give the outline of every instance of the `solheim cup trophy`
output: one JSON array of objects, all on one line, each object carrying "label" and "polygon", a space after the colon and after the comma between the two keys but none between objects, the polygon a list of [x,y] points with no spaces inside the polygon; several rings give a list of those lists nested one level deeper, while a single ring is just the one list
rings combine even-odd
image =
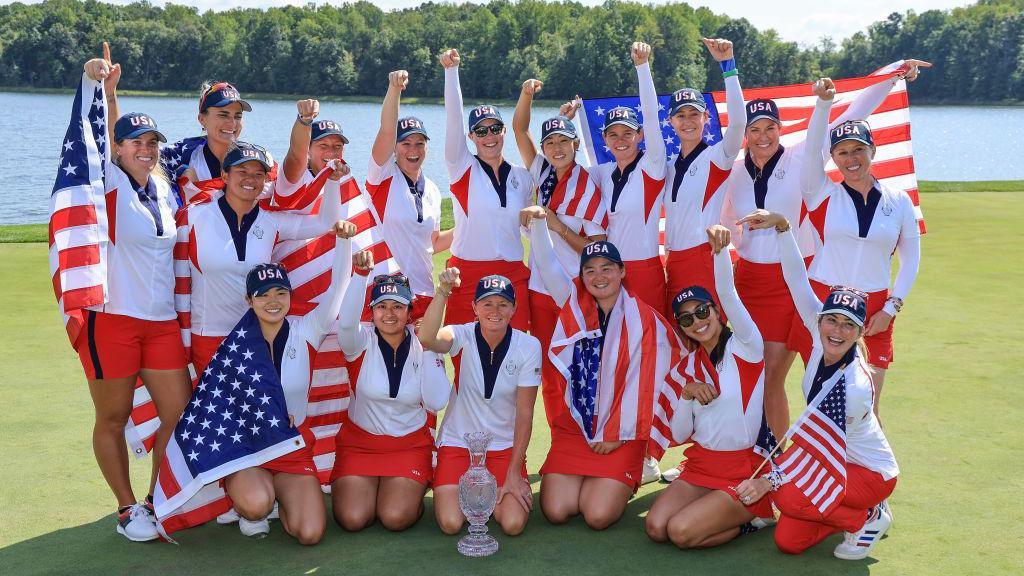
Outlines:
[{"label": "solheim cup trophy", "polygon": [[470,454],[470,465],[459,481],[459,501],[461,510],[469,522],[469,533],[461,538],[458,543],[458,550],[463,556],[476,557],[488,556],[498,551],[499,543],[488,534],[486,524],[496,505],[497,493],[496,479],[485,466],[486,453],[493,436],[487,432],[473,432],[464,435]]}]

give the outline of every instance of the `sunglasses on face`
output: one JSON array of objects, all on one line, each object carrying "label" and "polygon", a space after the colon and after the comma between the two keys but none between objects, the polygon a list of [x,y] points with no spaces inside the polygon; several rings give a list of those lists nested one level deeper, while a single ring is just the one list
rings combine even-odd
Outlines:
[{"label": "sunglasses on face", "polygon": [[374,284],[392,284],[405,286],[409,286],[409,278],[400,273],[390,274],[392,275],[384,274],[375,276],[373,280]]},{"label": "sunglasses on face", "polygon": [[504,125],[500,123],[496,123],[489,126],[476,127],[472,131],[477,137],[481,138],[487,136],[488,132],[492,134],[497,135],[504,131]]},{"label": "sunglasses on face", "polygon": [[691,312],[684,312],[676,315],[676,319],[680,326],[685,328],[694,325],[695,319],[704,320],[708,318],[712,307],[712,303],[703,303],[698,306]]}]

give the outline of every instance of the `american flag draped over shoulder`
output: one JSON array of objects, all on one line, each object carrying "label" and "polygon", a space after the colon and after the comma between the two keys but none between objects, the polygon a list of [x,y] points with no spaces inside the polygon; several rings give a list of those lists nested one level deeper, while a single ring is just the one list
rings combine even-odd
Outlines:
[{"label": "american flag draped over shoulder", "polygon": [[[656,402],[655,412],[647,454],[656,459],[660,459],[668,448],[686,443],[690,438],[677,438],[672,429],[672,422],[680,403],[685,401],[682,397],[682,389],[691,382],[702,382],[710,385],[720,392],[717,370],[711,363],[707,354],[701,347],[684,357],[674,366],[665,379],[665,385],[661,390]],[[692,433],[692,425],[687,429]]]},{"label": "american flag draped over shoulder", "polygon": [[794,482],[797,487],[823,515],[827,515],[842,502],[846,483],[846,385],[844,371],[840,369],[823,384],[820,392],[810,400],[806,409],[790,428],[785,437],[792,439],[792,443],[778,459],[777,467],[783,474],[787,482]]},{"label": "american flag draped over shoulder", "polygon": [[553,210],[558,214],[574,217],[589,221],[607,230],[608,226],[608,217],[607,208],[602,200],[600,188],[587,170],[578,164],[574,164],[568,176],[559,181],[553,166],[544,159],[541,170],[541,184],[538,188],[538,203]]},{"label": "american flag draped over shoulder", "polygon": [[164,458],[160,465],[154,497],[154,507],[161,527],[167,534],[204,523],[231,508],[231,501],[217,481],[235,472],[266,463],[303,447],[304,443],[298,430],[290,426],[286,403],[280,382],[254,311],[246,313],[221,345],[203,375],[169,441]]},{"label": "american flag draped over shoulder", "polygon": [[[893,190],[902,191],[911,198],[921,232],[925,233],[925,223],[921,209],[913,157],[909,105],[905,81],[901,79],[895,85],[880,106],[867,117],[877,149],[871,172],[884,185]],[[778,106],[783,126],[781,144],[788,146],[805,140],[808,121],[814,108],[816,96],[812,93],[812,84],[793,85],[761,88],[744,88],[744,98],[748,101],[759,98],[773,99]],[[588,159],[592,165],[614,160],[603,143],[602,131],[605,112],[618,105],[628,106],[640,112],[638,96],[626,97],[584,99],[581,117]],[[835,81],[837,91],[831,111],[830,122],[842,114],[862,91],[880,82],[887,81],[903,71],[901,61],[878,70],[870,76]],[[703,93],[711,117],[705,132],[705,140],[710,146],[721,139],[722,129],[729,126],[725,92]],[[667,118],[669,96],[659,96],[659,115],[668,155],[679,153],[678,141]],[[826,166],[829,177],[837,182],[841,176],[830,158]]]},{"label": "american flag draped over shoulder", "polygon": [[104,85],[83,75],[75,97],[70,122],[63,142],[58,171],[50,199],[49,258],[53,289],[70,340],[73,346],[82,328],[85,308],[103,304],[107,297],[107,248],[110,241],[104,175],[104,165],[108,156],[107,135],[107,111]]},{"label": "american flag draped over shoulder", "polygon": [[590,441],[644,440],[649,438],[655,402],[666,375],[679,355],[680,345],[675,333],[666,320],[624,287],[610,315],[605,334],[601,333],[596,302],[577,277],[573,282],[575,288],[559,314],[548,354],[551,361],[550,375],[565,392],[564,400],[569,412]]}]

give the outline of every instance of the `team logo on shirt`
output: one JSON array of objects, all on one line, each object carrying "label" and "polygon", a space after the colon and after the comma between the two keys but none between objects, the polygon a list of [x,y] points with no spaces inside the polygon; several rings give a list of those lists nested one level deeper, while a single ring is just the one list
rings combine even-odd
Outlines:
[{"label": "team logo on shirt", "polygon": [[252,227],[252,233],[256,238],[261,239],[262,239],[264,235],[264,231],[260,226],[256,225]]},{"label": "team logo on shirt", "polygon": [[435,361],[436,365],[439,369],[444,367],[444,363],[440,356],[435,356]]},{"label": "team logo on shirt", "polygon": [[514,376],[518,371],[518,367],[515,363],[510,361],[505,364],[505,371],[508,376]]},{"label": "team logo on shirt", "polygon": [[289,346],[286,351],[286,355],[291,359],[295,359],[297,354],[296,350],[293,346]]},{"label": "team logo on shirt", "polygon": [[781,169],[777,169],[774,173],[775,178],[781,180],[785,177],[785,170],[780,168]]},{"label": "team logo on shirt", "polygon": [[882,213],[886,216],[891,216],[893,210],[893,206],[887,201],[883,201],[881,207]]},{"label": "team logo on shirt", "polygon": [[689,168],[688,175],[692,177],[693,175],[694,177],[697,171],[697,166],[694,164]]},{"label": "team logo on shirt", "polygon": [[518,178],[513,174],[510,181],[513,188],[518,190],[520,184]]}]

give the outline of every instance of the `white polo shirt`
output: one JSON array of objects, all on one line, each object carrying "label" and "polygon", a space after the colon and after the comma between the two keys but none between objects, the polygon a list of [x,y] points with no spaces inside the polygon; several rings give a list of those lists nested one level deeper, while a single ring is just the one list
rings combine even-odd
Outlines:
[{"label": "white polo shirt", "polygon": [[106,162],[104,168],[104,181],[108,206],[110,237],[107,252],[107,302],[90,310],[128,316],[144,320],[159,321],[174,320],[177,316],[174,305],[174,271],[173,252],[177,236],[174,216],[178,206],[167,181],[150,176],[143,193],[151,200],[143,201],[135,184],[122,169],[111,162]]},{"label": "white polo shirt", "polygon": [[[441,195],[435,183],[421,174],[420,181],[411,183],[398,166],[393,156],[386,161],[383,166],[378,166],[371,156],[368,167],[366,189],[380,221],[380,230],[383,238],[388,244],[400,270],[409,278],[413,293],[432,296],[434,292],[433,275],[433,234],[440,231],[441,209]],[[417,188],[421,193],[418,199],[411,189]]]},{"label": "white polo shirt", "polygon": [[488,431],[494,436],[488,450],[495,451],[511,448],[513,444],[518,387],[539,387],[541,379],[541,345],[535,337],[510,327],[511,337],[506,354],[497,371],[490,397],[485,397],[485,381],[476,334],[477,322],[449,326],[455,336],[450,353],[455,367],[455,382],[444,418],[439,430],[438,446],[452,446],[468,448],[463,436],[469,432]]}]

